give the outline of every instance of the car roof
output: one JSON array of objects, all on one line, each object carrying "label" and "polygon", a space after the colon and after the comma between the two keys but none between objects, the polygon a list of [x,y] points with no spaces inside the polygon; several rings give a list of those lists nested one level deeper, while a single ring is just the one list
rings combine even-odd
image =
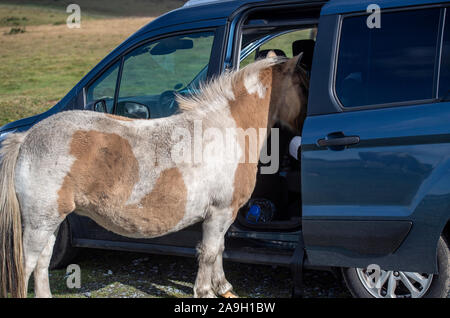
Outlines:
[{"label": "car roof", "polygon": [[136,33],[139,34],[145,33],[169,26],[178,25],[186,23],[201,21],[228,18],[238,9],[252,4],[272,4],[280,3],[323,2],[327,0],[189,0],[181,7],[165,14],[152,21]]},{"label": "car roof", "polygon": [[215,0],[195,0],[193,1],[189,1],[183,6],[167,13],[155,19],[138,31],[140,34],[166,27],[181,24],[205,20],[222,19],[228,17],[237,9],[247,4],[261,2],[267,2],[263,0],[246,0],[242,1],[232,0],[219,1]]},{"label": "car roof", "polygon": [[321,15],[327,15],[347,13],[366,11],[368,6],[372,4],[378,5],[381,9],[385,9],[399,7],[433,4],[449,2],[448,1],[438,0],[376,0],[378,1],[370,0],[331,0],[322,8]]},{"label": "car roof", "polygon": [[[265,4],[285,2],[312,2],[321,0],[307,0],[303,1],[283,0],[196,0],[189,0],[181,7],[159,17],[148,24],[138,31],[136,35],[152,31],[169,26],[205,20],[222,19],[227,18],[234,13],[237,9],[250,4]],[[386,8],[431,4],[446,2],[442,0],[345,0],[331,0],[322,7],[321,15],[327,15],[366,11],[368,5],[375,3],[380,6],[381,9]]]}]

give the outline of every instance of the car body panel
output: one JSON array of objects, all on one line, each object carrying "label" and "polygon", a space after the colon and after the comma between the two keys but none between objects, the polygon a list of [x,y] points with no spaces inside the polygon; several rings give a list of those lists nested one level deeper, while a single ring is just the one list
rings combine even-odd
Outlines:
[{"label": "car body panel", "polygon": [[[450,120],[450,112],[448,102],[413,106],[350,112],[308,117],[303,130],[302,163],[302,174],[303,226],[308,256],[314,258],[321,258],[329,264],[333,257],[320,255],[316,248],[316,239],[310,239],[306,233],[308,220],[373,220],[412,221],[413,225],[406,241],[394,254],[387,256],[385,260],[367,255],[361,255],[360,266],[375,263],[389,269],[391,264],[395,264],[397,269],[412,271],[436,272],[435,251],[440,232],[436,229],[442,229],[449,218],[448,202],[450,193],[450,131],[447,124]],[[359,144],[337,151],[319,147],[316,140],[334,131],[341,131],[348,135],[358,135],[361,140]],[[377,233],[367,233],[373,240],[377,240]],[[333,264],[337,266],[351,265],[342,261]],[[342,245],[340,249],[344,255],[346,250]],[[352,236],[351,230],[347,236]]]},{"label": "car body panel", "polygon": [[[376,264],[385,269],[437,273],[436,250],[438,239],[449,218],[450,172],[450,129],[448,125],[450,118],[448,103],[437,100],[405,102],[401,105],[375,105],[371,107],[356,109],[343,109],[334,91],[334,74],[339,37],[341,16],[335,13],[365,11],[365,2],[343,1],[332,1],[323,7],[313,64],[308,111],[302,135],[302,183],[303,231],[307,255],[310,262],[320,265],[351,267],[365,267],[371,264]],[[398,230],[392,239],[402,241],[398,247],[385,251],[383,255],[371,252],[382,249],[384,232],[380,222],[389,221],[399,226],[410,221],[412,225],[408,232]],[[345,136],[359,136],[359,143],[341,148],[328,148],[319,146],[318,140],[341,133]],[[426,5],[428,1],[393,1],[388,4],[394,6]],[[359,239],[361,246],[370,242],[371,247],[357,252],[350,238]],[[373,221],[373,226],[362,234],[360,227],[356,225],[358,221]],[[337,241],[344,242],[338,246],[326,246],[320,237],[326,237],[329,242]],[[343,231],[330,230],[331,225]],[[381,1],[380,5],[388,3]]]}]

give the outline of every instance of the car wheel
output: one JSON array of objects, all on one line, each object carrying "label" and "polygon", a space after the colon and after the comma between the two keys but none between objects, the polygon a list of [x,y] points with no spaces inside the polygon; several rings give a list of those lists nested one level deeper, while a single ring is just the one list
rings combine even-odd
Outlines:
[{"label": "car wheel", "polygon": [[52,258],[51,259],[49,269],[58,269],[66,267],[76,257],[78,250],[71,245],[71,236],[70,225],[67,218],[61,223],[59,228],[58,233],[53,250]]},{"label": "car wheel", "polygon": [[363,298],[443,298],[448,297],[450,281],[449,248],[442,236],[438,241],[437,257],[439,274],[431,274],[423,273],[381,270],[378,274],[378,285],[374,278],[374,269],[352,268],[346,268],[342,269],[344,280],[347,286],[354,297]]}]

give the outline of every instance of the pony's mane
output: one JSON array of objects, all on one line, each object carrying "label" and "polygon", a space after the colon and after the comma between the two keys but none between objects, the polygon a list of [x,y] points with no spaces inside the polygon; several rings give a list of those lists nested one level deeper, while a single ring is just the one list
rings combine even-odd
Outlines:
[{"label": "pony's mane", "polygon": [[237,71],[225,71],[224,73],[208,82],[200,84],[198,89],[187,96],[184,96],[177,94],[176,98],[179,105],[180,110],[184,112],[197,110],[198,111],[216,110],[227,105],[229,101],[234,99],[233,87],[238,81],[240,79],[258,72],[262,70],[284,62],[288,59],[287,58],[281,57],[275,57],[273,58],[265,58],[254,62]]}]

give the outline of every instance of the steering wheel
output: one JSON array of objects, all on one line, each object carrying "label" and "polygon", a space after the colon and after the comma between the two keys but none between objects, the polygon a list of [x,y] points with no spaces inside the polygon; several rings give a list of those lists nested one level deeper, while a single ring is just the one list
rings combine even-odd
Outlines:
[{"label": "steering wheel", "polygon": [[159,105],[163,108],[171,110],[176,107],[175,96],[175,91],[173,90],[167,90],[160,95],[159,100]]}]

